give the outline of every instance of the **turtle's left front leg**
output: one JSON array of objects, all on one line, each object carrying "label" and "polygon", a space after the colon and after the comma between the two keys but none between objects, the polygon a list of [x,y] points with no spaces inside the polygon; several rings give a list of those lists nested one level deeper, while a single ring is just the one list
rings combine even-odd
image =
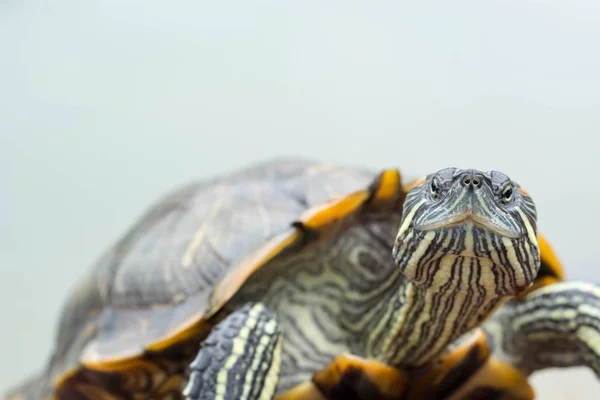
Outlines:
[{"label": "turtle's left front leg", "polygon": [[527,375],[539,370],[556,367],[588,366],[600,380],[600,285],[583,282],[566,281],[549,285],[533,291],[523,301],[513,300],[504,306],[489,320],[483,326],[491,344],[494,357],[513,365]]},{"label": "turtle's left front leg", "polygon": [[261,303],[246,305],[229,315],[214,327],[212,331],[202,344],[200,351],[190,366],[190,375],[183,393],[186,400],[236,400],[240,399],[255,400],[272,399],[276,392],[281,361],[281,335],[274,315]]}]

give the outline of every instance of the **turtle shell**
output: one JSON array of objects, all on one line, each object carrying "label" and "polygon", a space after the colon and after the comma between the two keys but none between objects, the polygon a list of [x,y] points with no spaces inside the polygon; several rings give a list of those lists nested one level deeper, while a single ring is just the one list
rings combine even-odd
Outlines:
[{"label": "turtle shell", "polygon": [[[203,326],[235,292],[252,271],[298,238],[301,216],[319,225],[318,210],[330,200],[355,192],[359,194],[336,210],[339,218],[349,211],[346,206],[357,206],[366,199],[365,190],[378,174],[363,168],[349,168],[301,160],[274,160],[205,182],[196,183],[180,189],[163,198],[139,219],[129,231],[92,265],[75,287],[62,312],[50,373],[50,381],[58,385],[81,366],[96,370],[109,370],[148,351],[158,351],[184,340]],[[327,219],[335,216],[327,206]]]}]

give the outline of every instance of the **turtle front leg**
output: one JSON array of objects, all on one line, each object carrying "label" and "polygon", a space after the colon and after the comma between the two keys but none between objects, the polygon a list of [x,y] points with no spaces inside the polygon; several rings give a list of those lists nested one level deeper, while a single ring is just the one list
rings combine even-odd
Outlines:
[{"label": "turtle front leg", "polygon": [[549,285],[533,291],[521,301],[514,300],[502,307],[483,327],[490,340],[494,356],[500,360],[512,364],[526,375],[545,368],[586,366],[595,372],[596,376],[600,379],[600,285],[583,282],[566,281]]},{"label": "turtle front leg", "polygon": [[272,399],[276,391],[281,360],[281,335],[275,316],[261,303],[246,305],[229,315],[215,327],[203,343],[197,356],[190,365],[191,372],[183,393],[186,400],[233,400],[242,399],[255,400]]}]

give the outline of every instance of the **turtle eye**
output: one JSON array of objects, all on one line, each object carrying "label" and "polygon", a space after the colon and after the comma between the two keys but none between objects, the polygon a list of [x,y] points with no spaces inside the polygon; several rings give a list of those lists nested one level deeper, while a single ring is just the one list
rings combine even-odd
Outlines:
[{"label": "turtle eye", "polygon": [[437,177],[434,177],[431,182],[430,187],[431,196],[435,199],[437,199],[439,195],[439,181]]},{"label": "turtle eye", "polygon": [[502,202],[505,204],[507,204],[512,200],[513,196],[513,188],[511,184],[507,184],[502,191]]}]

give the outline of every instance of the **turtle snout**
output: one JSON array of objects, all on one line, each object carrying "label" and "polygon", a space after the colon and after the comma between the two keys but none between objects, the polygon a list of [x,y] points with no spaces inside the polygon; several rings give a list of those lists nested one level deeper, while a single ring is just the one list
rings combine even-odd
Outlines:
[{"label": "turtle snout", "polygon": [[481,187],[483,182],[483,176],[479,173],[475,171],[466,171],[463,175],[460,181],[462,186],[466,188],[472,188],[476,189]]}]

